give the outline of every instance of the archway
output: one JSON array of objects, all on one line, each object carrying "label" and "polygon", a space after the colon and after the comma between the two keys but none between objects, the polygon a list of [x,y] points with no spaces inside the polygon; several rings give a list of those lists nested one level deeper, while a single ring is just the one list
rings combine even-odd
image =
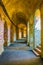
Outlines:
[{"label": "archway", "polygon": [[41,42],[41,22],[40,11],[38,8],[35,13],[34,20],[34,34],[35,32],[34,36],[35,34],[35,40],[34,38],[35,41],[34,43],[35,45],[36,48]]},{"label": "archway", "polygon": [[19,39],[24,38],[26,38],[26,25],[22,23],[20,23],[18,24],[19,32]]}]

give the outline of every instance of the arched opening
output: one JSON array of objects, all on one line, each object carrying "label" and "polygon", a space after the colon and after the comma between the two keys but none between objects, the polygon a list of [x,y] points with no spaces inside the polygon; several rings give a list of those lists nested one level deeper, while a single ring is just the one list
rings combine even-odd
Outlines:
[{"label": "arched opening", "polygon": [[19,32],[19,39],[27,37],[26,36],[26,25],[22,23],[20,23],[18,24]]},{"label": "arched opening", "polygon": [[[12,17],[12,19],[15,25],[15,29],[14,38],[15,41],[24,37],[26,37],[26,33],[25,29],[27,28],[25,28],[27,24],[26,20],[27,21],[26,15],[22,12],[15,12],[17,13],[13,12]],[[24,28],[24,26],[25,26],[25,27]],[[24,30],[24,31],[23,32],[23,30]],[[12,31],[11,30],[11,32],[12,32]],[[25,33],[25,34],[24,35],[24,33]]]},{"label": "arched opening", "polygon": [[39,9],[37,9],[35,13],[34,20],[34,27],[35,39],[34,38],[35,42],[35,47],[39,45],[40,43],[41,45],[41,18],[40,14],[41,14]]}]

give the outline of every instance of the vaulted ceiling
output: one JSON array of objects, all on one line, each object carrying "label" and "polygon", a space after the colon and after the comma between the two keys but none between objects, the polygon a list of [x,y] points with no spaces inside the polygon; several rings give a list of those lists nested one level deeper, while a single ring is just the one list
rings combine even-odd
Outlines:
[{"label": "vaulted ceiling", "polygon": [[33,14],[36,9],[37,8],[38,8],[40,4],[41,4],[43,0],[2,0],[4,4],[9,15],[16,24],[20,23],[21,22],[25,24],[26,24],[29,19],[29,18],[31,15],[32,14]]}]

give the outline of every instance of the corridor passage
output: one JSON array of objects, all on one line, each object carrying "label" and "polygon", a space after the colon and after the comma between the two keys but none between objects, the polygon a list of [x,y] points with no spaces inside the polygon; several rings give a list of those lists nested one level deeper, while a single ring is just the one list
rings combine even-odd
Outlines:
[{"label": "corridor passage", "polygon": [[[35,63],[33,61],[35,61],[35,60],[40,58],[36,56],[30,49],[31,48],[27,46],[26,43],[17,43],[17,41],[13,43],[9,46],[5,48],[5,50],[0,57],[0,65],[18,65],[18,64],[22,65],[26,64],[24,65],[30,64],[31,65],[30,61],[32,61],[33,63],[31,64]],[[19,41],[20,41],[20,40],[19,39]],[[22,41],[22,40],[21,39],[21,41]],[[36,63],[37,63],[38,62],[36,62]]]},{"label": "corridor passage", "polygon": [[43,65],[43,0],[0,0],[0,65]]}]

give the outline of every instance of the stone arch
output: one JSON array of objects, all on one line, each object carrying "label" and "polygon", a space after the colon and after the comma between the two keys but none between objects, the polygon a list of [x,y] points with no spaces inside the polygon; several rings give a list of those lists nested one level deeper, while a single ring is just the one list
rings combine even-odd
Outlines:
[{"label": "stone arch", "polygon": [[26,29],[26,25],[22,23],[20,23],[18,24],[19,32],[19,39],[23,38],[27,35],[25,35],[26,31],[25,33]]}]

